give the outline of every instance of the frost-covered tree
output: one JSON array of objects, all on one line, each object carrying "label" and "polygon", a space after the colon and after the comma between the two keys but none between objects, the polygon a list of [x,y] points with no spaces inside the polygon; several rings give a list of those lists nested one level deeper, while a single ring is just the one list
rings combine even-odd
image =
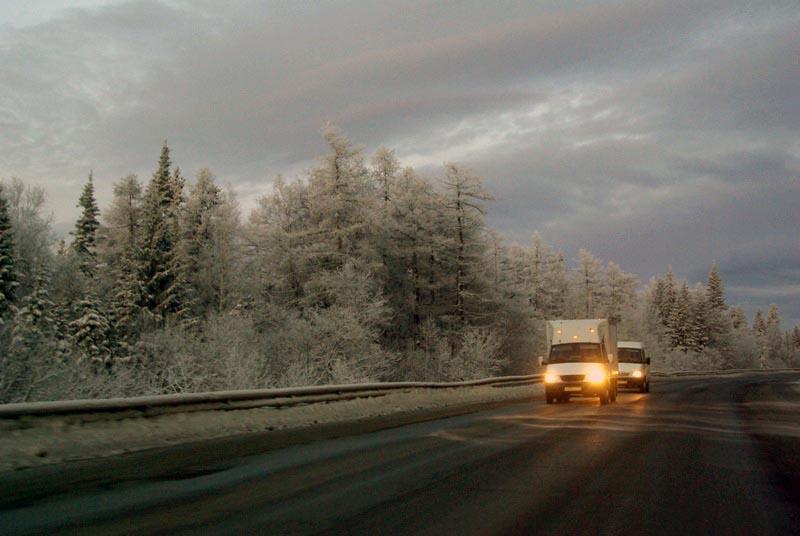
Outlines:
[{"label": "frost-covered tree", "polygon": [[598,314],[597,310],[601,303],[603,295],[603,268],[600,260],[593,256],[588,250],[580,249],[576,261],[577,265],[573,275],[573,315],[577,318],[593,318]]},{"label": "frost-covered tree", "polygon": [[90,290],[84,298],[77,303],[75,319],[67,326],[73,348],[79,361],[84,361],[90,363],[95,371],[111,368],[111,350],[109,346],[109,341],[111,330],[109,323],[96,298]]},{"label": "frost-covered tree", "polygon": [[340,268],[349,258],[369,259],[372,255],[367,249],[369,200],[367,193],[370,185],[368,171],[365,166],[361,148],[355,146],[338,129],[329,126],[324,133],[330,151],[312,171],[308,186],[308,199],[311,222],[317,229],[316,238],[310,245],[310,253],[316,258],[312,261],[324,270]]},{"label": "frost-covered tree", "polygon": [[481,266],[487,246],[483,232],[485,211],[483,203],[493,198],[484,190],[481,178],[454,164],[446,164],[442,182],[444,189],[444,207],[448,213],[449,249],[454,253],[451,262],[453,281],[453,303],[450,316],[453,328],[458,330],[466,326],[469,319],[483,311],[481,301],[484,282],[480,277]]},{"label": "frost-covered tree", "polygon": [[98,217],[100,213],[95,197],[94,191],[93,174],[90,172],[87,182],[84,187],[77,206],[82,210],[73,232],[74,240],[72,246],[79,260],[80,271],[87,277],[92,279],[96,273],[97,263],[96,245],[99,222]]},{"label": "frost-covered tree", "polygon": [[709,341],[709,305],[706,290],[699,282],[690,293],[690,298],[689,313],[685,330],[686,338],[685,344],[687,348],[696,351],[702,351]]},{"label": "frost-covered tree", "polygon": [[618,264],[611,261],[607,265],[602,282],[600,311],[603,316],[620,321],[623,319],[623,313],[628,306],[635,300],[635,294],[638,281],[634,275],[624,272]]},{"label": "frost-covered tree", "polygon": [[713,310],[725,310],[727,307],[724,296],[723,284],[719,272],[717,262],[713,261],[710,270],[706,290],[708,306]]},{"label": "frost-covered tree", "polygon": [[781,328],[779,311],[777,305],[773,304],[769,308],[766,320],[766,328],[763,337],[763,343],[765,351],[765,359],[769,367],[786,367],[790,359],[784,343],[783,333]]},{"label": "frost-covered tree", "polygon": [[44,188],[26,185],[19,179],[13,178],[3,187],[14,236],[15,252],[14,256],[19,286],[17,290],[17,296],[27,295],[32,289],[34,282],[34,275],[38,266],[51,264],[55,242],[51,224],[52,217],[44,214],[46,198]]},{"label": "frost-covered tree", "polygon": [[691,301],[688,282],[684,281],[680,289],[676,295],[669,318],[668,331],[673,347],[685,350],[688,348],[687,339],[689,328],[689,324]]},{"label": "frost-covered tree", "polygon": [[214,174],[204,167],[198,173],[196,181],[189,193],[184,214],[184,227],[183,249],[185,253],[188,279],[197,298],[196,303],[197,314],[204,315],[211,311],[219,311],[229,305],[233,287],[233,280],[235,269],[238,227],[238,208],[232,198],[232,194],[223,192],[216,184]]},{"label": "frost-covered tree", "polygon": [[170,174],[170,165],[169,149],[165,142],[162,149],[158,168],[148,185],[144,200],[142,233],[139,248],[140,259],[138,268],[141,290],[141,304],[158,326],[169,320],[184,320],[188,319],[191,302],[191,290],[187,282],[185,260],[179,252],[180,218],[183,183],[179,173]]},{"label": "frost-covered tree", "polygon": [[139,239],[142,222],[142,187],[135,175],[129,175],[114,183],[113,196],[110,206],[103,212],[103,224],[100,229],[99,249],[101,250],[105,265],[115,267],[120,262],[126,262],[137,256],[137,243]]},{"label": "frost-covered tree", "polygon": [[8,202],[3,192],[3,187],[0,183],[0,325],[2,325],[6,316],[10,313],[12,305],[16,300],[16,290],[18,286],[18,279],[15,258],[16,254],[14,240],[14,234],[8,209]]}]

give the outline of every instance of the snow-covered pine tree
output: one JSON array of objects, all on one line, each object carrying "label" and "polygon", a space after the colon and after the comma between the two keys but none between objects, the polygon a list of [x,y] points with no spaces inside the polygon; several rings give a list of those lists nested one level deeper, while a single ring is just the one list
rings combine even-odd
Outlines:
[{"label": "snow-covered pine tree", "polygon": [[687,350],[687,334],[689,330],[690,296],[688,283],[685,279],[680,289],[676,294],[669,320],[668,331],[673,347],[683,350]]},{"label": "snow-covered pine tree", "polygon": [[778,367],[787,366],[788,356],[783,343],[783,334],[780,323],[780,316],[777,304],[771,304],[767,314],[765,335],[764,336],[764,345],[766,352],[766,356],[767,364],[772,367]]},{"label": "snow-covered pine tree", "polygon": [[705,288],[699,282],[692,290],[690,294],[689,315],[687,319],[686,340],[686,347],[691,350],[700,351],[705,347],[709,339],[709,327],[708,323],[709,317],[709,306]]},{"label": "snow-covered pine tree", "polygon": [[88,278],[93,278],[97,268],[97,257],[96,253],[97,233],[99,225],[98,217],[100,213],[94,194],[93,174],[90,172],[77,206],[81,209],[81,214],[72,233],[74,237],[72,247],[78,257],[80,270]]},{"label": "snow-covered pine tree", "polygon": [[78,360],[86,361],[92,364],[93,369],[97,372],[104,369],[110,370],[112,365],[109,341],[111,331],[110,326],[105,314],[101,309],[99,302],[91,290],[76,304],[75,319],[67,326],[73,348]]},{"label": "snow-covered pine tree", "polygon": [[743,326],[747,326],[748,322],[744,310],[740,307],[731,307],[730,313],[731,325],[733,329],[739,329]]},{"label": "snow-covered pine tree", "polygon": [[15,265],[15,248],[13,232],[8,207],[8,202],[4,194],[2,184],[0,184],[0,325],[4,324],[4,319],[11,311],[12,306],[16,299],[16,290],[18,286],[17,269]]},{"label": "snow-covered pine tree", "polygon": [[727,309],[724,296],[724,287],[719,272],[716,260],[714,260],[710,268],[706,290],[707,298],[707,302],[710,309],[723,310]]},{"label": "snow-covered pine tree", "polygon": [[53,313],[56,309],[55,304],[51,301],[49,293],[49,275],[45,267],[40,265],[36,269],[34,274],[32,291],[21,300],[15,315],[11,331],[11,349],[13,353],[23,356],[32,352],[44,345],[51,345],[55,343],[54,339],[58,331],[57,319],[53,317]]},{"label": "snow-covered pine tree", "polygon": [[757,309],[754,316],[753,325],[753,330],[757,337],[762,337],[766,334],[767,328],[767,324],[761,309]]},{"label": "snow-covered pine tree", "polygon": [[168,145],[164,143],[162,149],[158,168],[147,187],[144,204],[142,233],[139,249],[140,255],[139,270],[140,286],[142,290],[141,304],[158,326],[171,319],[182,321],[190,320],[189,309],[191,302],[191,291],[187,281],[184,260],[179,253],[179,217],[182,195],[182,181],[179,174],[170,175],[171,164]]},{"label": "snow-covered pine tree", "polygon": [[672,267],[670,265],[664,279],[662,299],[660,305],[660,315],[665,327],[669,328],[670,319],[676,298],[677,292]]}]

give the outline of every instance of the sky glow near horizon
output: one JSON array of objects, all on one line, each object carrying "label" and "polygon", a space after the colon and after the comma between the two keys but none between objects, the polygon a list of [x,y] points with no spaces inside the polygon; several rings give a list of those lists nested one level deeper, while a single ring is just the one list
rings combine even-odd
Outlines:
[{"label": "sky glow near horizon", "polygon": [[449,2],[445,1],[285,3],[160,0],[112,1],[8,0],[0,10],[0,179],[16,176],[46,189],[56,228],[63,233],[73,225],[80,186],[92,168],[101,207],[109,201],[113,182],[132,172],[147,181],[155,166],[162,140],[168,138],[174,160],[188,177],[206,165],[235,190],[246,211],[277,175],[300,176],[325,150],[320,127],[332,120],[369,154],[381,144],[395,149],[402,162],[432,175],[445,160],[466,164],[483,177],[496,199],[489,207],[489,223],[511,242],[528,243],[533,230],[572,258],[582,246],[646,280],[671,265],[679,276],[704,281],[712,258],[719,262],[731,302],[752,309],[778,303],[788,324],[800,321],[800,63],[800,8],[796,1],[536,2]]}]

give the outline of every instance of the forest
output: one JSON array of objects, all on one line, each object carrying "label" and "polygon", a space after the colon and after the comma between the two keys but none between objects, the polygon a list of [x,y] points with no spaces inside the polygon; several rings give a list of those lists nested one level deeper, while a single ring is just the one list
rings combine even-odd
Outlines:
[{"label": "forest", "polygon": [[393,151],[383,147],[370,156],[334,127],[324,130],[327,152],[310,171],[291,181],[278,176],[250,214],[244,218],[233,192],[219,185],[213,171],[203,168],[189,181],[172,161],[166,141],[148,182],[131,175],[116,181],[112,203],[100,211],[91,173],[76,200],[81,213],[69,237],[59,240],[45,211],[45,191],[14,178],[0,182],[0,403],[372,381],[449,380],[534,372],[545,343],[543,318],[612,318],[618,320],[620,338],[645,341],[655,370],[800,367],[800,327],[783,329],[776,305],[757,311],[750,321],[742,309],[727,303],[718,265],[710,259],[706,282],[677,280],[668,266],[663,274],[644,283],[612,261],[604,262],[582,249],[574,260],[545,243],[533,226],[530,244],[509,244],[484,221],[493,199],[480,178],[462,165],[446,164],[433,178],[401,165]]}]

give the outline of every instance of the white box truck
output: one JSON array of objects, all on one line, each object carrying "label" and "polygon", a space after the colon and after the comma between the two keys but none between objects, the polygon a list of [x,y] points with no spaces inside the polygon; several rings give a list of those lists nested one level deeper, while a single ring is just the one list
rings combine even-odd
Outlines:
[{"label": "white box truck", "polygon": [[638,389],[642,393],[649,392],[650,387],[649,374],[650,359],[646,354],[644,346],[641,342],[635,341],[618,341],[619,379],[618,384],[625,387]]},{"label": "white box truck", "polygon": [[617,351],[616,323],[607,319],[583,319],[581,320],[547,320],[547,355],[540,357],[540,365],[546,365],[544,380],[546,401],[549,405],[556,401],[565,402],[573,395],[599,397],[601,405],[616,401],[619,369]]}]

